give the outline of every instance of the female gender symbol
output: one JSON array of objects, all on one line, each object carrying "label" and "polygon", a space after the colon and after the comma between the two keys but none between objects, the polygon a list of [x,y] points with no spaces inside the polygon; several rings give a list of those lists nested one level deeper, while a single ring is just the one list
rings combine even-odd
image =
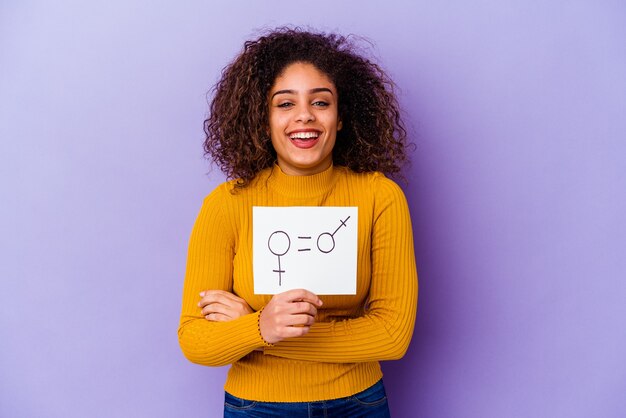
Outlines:
[{"label": "female gender symbol", "polygon": [[268,239],[268,247],[271,253],[278,257],[278,270],[273,270],[273,272],[277,272],[279,276],[279,286],[283,285],[282,284],[282,274],[286,271],[281,269],[280,257],[284,255],[289,251],[290,247],[290,240],[289,236],[286,232],[282,231],[274,231]]}]

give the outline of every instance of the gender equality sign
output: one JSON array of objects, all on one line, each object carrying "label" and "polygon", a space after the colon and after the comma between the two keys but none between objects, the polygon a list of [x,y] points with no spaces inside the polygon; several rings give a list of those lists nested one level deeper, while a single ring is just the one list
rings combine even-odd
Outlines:
[{"label": "gender equality sign", "polygon": [[302,288],[321,295],[326,294],[347,295],[356,293],[356,283],[358,212],[358,207],[253,207],[253,260],[254,290],[255,294],[274,294],[293,289]]}]

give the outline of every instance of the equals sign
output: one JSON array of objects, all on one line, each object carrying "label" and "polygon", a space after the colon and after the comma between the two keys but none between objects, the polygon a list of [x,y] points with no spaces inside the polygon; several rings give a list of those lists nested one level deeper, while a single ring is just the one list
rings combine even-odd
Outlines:
[{"label": "equals sign", "polygon": [[[298,239],[309,239],[310,241],[311,237],[312,236],[298,236]],[[311,248],[305,248],[301,249],[298,249],[299,253],[301,251],[311,251]]]}]

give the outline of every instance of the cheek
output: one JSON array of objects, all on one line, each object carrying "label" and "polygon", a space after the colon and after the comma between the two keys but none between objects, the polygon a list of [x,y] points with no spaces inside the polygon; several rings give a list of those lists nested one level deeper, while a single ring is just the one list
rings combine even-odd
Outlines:
[{"label": "cheek", "polygon": [[285,146],[285,145],[281,131],[271,128],[269,136],[270,136],[270,141],[274,150],[278,151],[282,150]]},{"label": "cheek", "polygon": [[341,129],[342,125],[341,121],[336,118],[331,118],[327,121],[326,126],[328,126],[328,129],[334,132],[335,134]]},{"label": "cheek", "polygon": [[285,121],[279,116],[281,115],[270,115],[269,120],[269,131],[273,133],[278,133],[284,131],[285,125]]}]

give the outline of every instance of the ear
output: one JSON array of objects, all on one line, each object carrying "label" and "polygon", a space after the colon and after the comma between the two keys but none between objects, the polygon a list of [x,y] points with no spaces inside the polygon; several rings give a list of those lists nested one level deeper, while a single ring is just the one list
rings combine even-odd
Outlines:
[{"label": "ear", "polygon": [[337,127],[337,131],[340,131],[342,129],[343,125],[342,121],[343,120],[339,119]]}]

